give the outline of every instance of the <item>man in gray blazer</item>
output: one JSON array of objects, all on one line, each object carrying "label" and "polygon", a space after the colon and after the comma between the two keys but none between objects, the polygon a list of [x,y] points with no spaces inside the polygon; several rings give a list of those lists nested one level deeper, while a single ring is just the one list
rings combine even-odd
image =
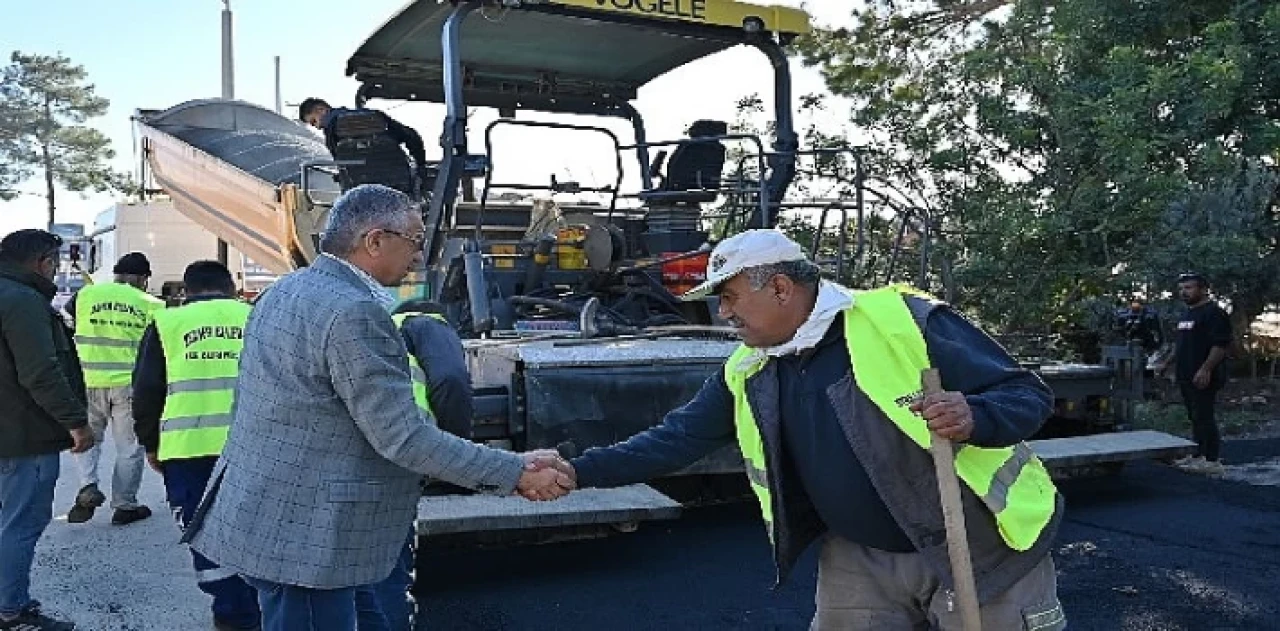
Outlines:
[{"label": "man in gray blazer", "polygon": [[488,448],[448,434],[428,423],[414,402],[406,348],[388,312],[396,299],[383,287],[398,284],[420,261],[424,232],[423,221],[408,196],[381,185],[352,188],[335,203],[319,247],[323,254],[309,267],[281,278],[261,296],[247,324],[232,427],[226,447],[184,540],[221,567],[234,569],[258,590],[265,631],[349,631],[355,628],[357,594],[389,576],[405,541],[405,528],[414,518],[422,475],[488,493],[550,501],[568,492],[573,483],[555,470],[535,471],[521,455]]}]

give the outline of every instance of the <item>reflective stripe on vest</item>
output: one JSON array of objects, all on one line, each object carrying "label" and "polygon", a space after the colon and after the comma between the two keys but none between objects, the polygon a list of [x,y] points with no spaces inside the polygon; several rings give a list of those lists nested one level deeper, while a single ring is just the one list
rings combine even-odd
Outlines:
[{"label": "reflective stripe on vest", "polygon": [[[890,287],[856,293],[853,307],[845,311],[845,337],[857,386],[897,427],[922,449],[928,449],[932,438],[923,419],[909,410],[910,404],[921,394],[920,372],[930,366],[924,338],[902,296],[915,291],[904,287]],[[1009,448],[981,448],[970,445],[959,446],[955,459],[957,474],[991,511],[1004,541],[1012,550],[1030,550],[1054,514],[1056,490],[1045,467],[1024,442]],[[731,356],[725,367],[726,381],[735,401],[735,423],[740,444],[752,483],[772,535],[772,502],[762,439],[746,393],[747,380],[764,368],[765,362],[751,363],[755,353],[742,346]],[[859,360],[868,370],[859,371]]]},{"label": "reflective stripe on vest", "polygon": [[161,440],[158,456],[160,460],[185,459],[220,455],[225,444],[232,422],[232,407],[240,354],[244,345],[243,334],[251,309],[250,305],[228,298],[203,301],[156,313],[155,324],[165,354],[167,394],[161,421]]},{"label": "reflective stripe on vest", "polygon": [[164,302],[128,284],[113,282],[83,287],[76,297],[75,316],[77,353],[81,362],[86,388],[102,388],[129,386],[141,338],[154,313],[164,308]]},{"label": "reflective stripe on vest", "polygon": [[[421,410],[425,410],[433,421],[435,417],[429,401],[430,390],[426,374],[421,365],[413,353],[408,353],[408,360],[413,383],[413,392],[415,401]],[[403,330],[404,323],[410,318],[423,316],[432,318],[447,324],[447,319],[438,314],[428,314],[416,312],[406,312],[392,316],[393,320],[399,329]]]}]

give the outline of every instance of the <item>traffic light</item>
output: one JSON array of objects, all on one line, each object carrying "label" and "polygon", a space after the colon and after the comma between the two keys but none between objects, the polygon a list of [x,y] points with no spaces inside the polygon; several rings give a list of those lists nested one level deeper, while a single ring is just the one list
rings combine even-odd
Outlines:
[{"label": "traffic light", "polygon": [[69,261],[75,263],[80,261],[80,244],[76,243],[69,244],[68,257]]}]

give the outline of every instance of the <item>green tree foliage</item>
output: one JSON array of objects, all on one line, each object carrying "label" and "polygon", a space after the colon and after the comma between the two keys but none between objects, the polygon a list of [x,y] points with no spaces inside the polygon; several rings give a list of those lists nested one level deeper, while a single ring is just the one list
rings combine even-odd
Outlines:
[{"label": "green tree foliage", "polygon": [[1244,322],[1280,298],[1280,268],[1276,268],[1275,183],[1269,174],[1280,152],[1280,4],[1255,0],[1151,0],[1139,3],[1116,0],[921,1],[909,3],[869,0],[852,11],[853,28],[819,32],[801,43],[803,57],[821,70],[831,91],[853,101],[851,122],[867,136],[872,175],[893,182],[912,203],[927,210],[955,265],[960,297],[990,322],[1011,329],[1059,329],[1082,318],[1079,306],[1096,298],[1165,290],[1176,273],[1192,267],[1207,272]]},{"label": "green tree foliage", "polygon": [[17,196],[16,186],[31,176],[28,166],[20,163],[14,158],[25,150],[23,130],[30,124],[24,120],[24,113],[13,107],[6,100],[0,99],[0,201],[10,200]]},{"label": "green tree foliage", "polygon": [[75,192],[126,190],[130,188],[127,178],[111,169],[108,164],[115,154],[107,137],[99,131],[84,124],[89,120],[104,115],[109,105],[108,99],[96,96],[93,85],[85,83],[87,75],[83,67],[60,55],[50,56],[26,54],[15,51],[0,76],[0,140],[0,189],[7,198],[16,195],[14,187],[35,174],[43,176],[50,225],[55,222],[57,186]]}]

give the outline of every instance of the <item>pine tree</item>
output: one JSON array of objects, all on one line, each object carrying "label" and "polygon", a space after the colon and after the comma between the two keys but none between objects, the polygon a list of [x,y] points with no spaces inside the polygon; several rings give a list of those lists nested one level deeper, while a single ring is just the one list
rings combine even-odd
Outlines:
[{"label": "pine tree", "polygon": [[116,156],[106,135],[83,123],[107,113],[109,101],[96,95],[94,85],[86,84],[87,74],[84,68],[62,55],[47,56],[14,52],[0,76],[0,197],[11,198],[17,194],[14,187],[38,173],[44,178],[49,224],[55,223],[57,186],[73,192],[126,190],[130,187],[127,177],[110,168],[109,161]]}]

